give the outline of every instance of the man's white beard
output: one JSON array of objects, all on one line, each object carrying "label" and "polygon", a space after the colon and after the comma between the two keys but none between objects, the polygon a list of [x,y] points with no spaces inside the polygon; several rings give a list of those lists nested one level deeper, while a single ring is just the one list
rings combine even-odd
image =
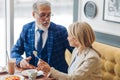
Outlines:
[{"label": "man's white beard", "polygon": [[37,22],[37,26],[39,29],[46,30],[48,29],[50,24],[47,26],[43,26],[42,24],[38,24]]}]

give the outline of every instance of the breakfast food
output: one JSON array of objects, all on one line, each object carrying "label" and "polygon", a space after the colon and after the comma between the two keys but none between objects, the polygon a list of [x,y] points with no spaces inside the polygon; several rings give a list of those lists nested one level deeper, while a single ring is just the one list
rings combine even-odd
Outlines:
[{"label": "breakfast food", "polygon": [[20,77],[18,76],[14,75],[12,76],[8,76],[4,79],[7,80],[20,80]]}]

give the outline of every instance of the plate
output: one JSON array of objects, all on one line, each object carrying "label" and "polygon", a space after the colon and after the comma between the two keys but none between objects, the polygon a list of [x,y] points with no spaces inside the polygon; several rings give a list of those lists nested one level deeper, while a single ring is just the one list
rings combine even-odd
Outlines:
[{"label": "plate", "polygon": [[23,76],[17,75],[5,75],[7,76],[2,76],[0,79],[1,80],[25,80]]},{"label": "plate", "polygon": [[0,66],[0,73],[4,73],[8,71],[7,70],[6,67],[4,67]]},{"label": "plate", "polygon": [[44,74],[44,72],[42,71],[38,71],[35,69],[26,69],[28,70],[23,70],[21,73],[23,76],[28,77],[29,73],[33,72],[37,72],[37,78],[39,76],[43,76]]}]

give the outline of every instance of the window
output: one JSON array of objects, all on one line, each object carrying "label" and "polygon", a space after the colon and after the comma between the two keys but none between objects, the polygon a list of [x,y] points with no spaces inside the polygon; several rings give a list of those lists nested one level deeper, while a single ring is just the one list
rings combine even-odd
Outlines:
[{"label": "window", "polygon": [[[7,0],[0,0],[0,13],[1,11],[0,20],[0,24],[2,28],[1,27],[0,33],[1,31],[0,38],[1,36],[0,41],[0,66],[5,66],[6,64],[6,56],[7,48],[11,47],[12,46],[13,46],[13,40],[12,40],[14,37],[14,42],[15,44],[19,36],[22,29],[23,25],[29,22],[34,20],[32,16],[32,5],[34,1],[35,0],[9,0],[11,1]],[[59,24],[64,25],[62,26],[68,27],[69,24],[73,22],[73,1],[75,0],[52,0],[50,1],[52,4],[52,12],[54,15],[51,19],[51,21],[56,23]],[[10,5],[10,7],[5,5],[5,3],[11,4]],[[14,11],[13,9],[13,3],[10,2],[14,1]],[[12,21],[14,20],[14,29],[13,28],[13,23]],[[8,51],[10,54],[10,49]],[[11,12],[14,12],[14,15],[13,15],[13,13]],[[5,26],[9,26],[8,28]],[[14,16],[14,19],[13,20],[13,16]],[[12,31],[10,30],[15,30],[13,31],[15,32]],[[4,12],[7,11],[7,13]],[[12,17],[9,16],[11,16],[12,14]],[[9,24],[6,23],[8,22]],[[12,5],[12,9],[11,7]],[[8,16],[8,20],[7,18]],[[7,40],[9,39],[9,41]],[[12,41],[12,45],[11,44]],[[13,34],[14,32],[14,35]],[[8,39],[7,38],[8,36]]]},{"label": "window", "polygon": [[5,66],[6,65],[5,60],[6,62],[6,56],[5,58],[6,54],[6,42],[5,44],[6,40],[6,33],[5,28],[6,30],[5,25],[5,0],[0,0],[0,13],[1,11],[0,20],[0,27],[1,25],[0,34],[0,66]]},{"label": "window", "polygon": [[51,1],[52,5],[52,11],[54,16],[51,18],[51,22],[52,21],[59,24],[64,25],[66,27],[68,27],[70,23],[71,24],[73,21],[73,1],[75,0],[53,0]]},{"label": "window", "polygon": [[[18,38],[22,29],[23,25],[29,22],[34,20],[32,16],[32,5],[34,1],[35,0],[14,0],[14,16],[15,14],[14,23],[14,43],[16,43],[16,41]],[[64,25],[62,26],[69,27],[67,26],[73,22],[73,0],[50,0],[50,1],[52,5],[52,12],[54,16],[51,17],[51,21],[56,23],[59,24]]]}]

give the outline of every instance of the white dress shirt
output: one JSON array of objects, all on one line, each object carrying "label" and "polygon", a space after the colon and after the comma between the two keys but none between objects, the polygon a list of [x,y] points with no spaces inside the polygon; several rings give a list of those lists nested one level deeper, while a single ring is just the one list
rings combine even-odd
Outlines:
[{"label": "white dress shirt", "polygon": [[[45,46],[48,36],[48,29],[44,29],[46,28],[42,29],[44,28],[39,29],[44,31],[42,34],[43,43],[42,48]],[[39,32],[38,31],[37,32],[38,28],[35,24],[35,49],[37,49],[37,43],[40,36]]]}]

